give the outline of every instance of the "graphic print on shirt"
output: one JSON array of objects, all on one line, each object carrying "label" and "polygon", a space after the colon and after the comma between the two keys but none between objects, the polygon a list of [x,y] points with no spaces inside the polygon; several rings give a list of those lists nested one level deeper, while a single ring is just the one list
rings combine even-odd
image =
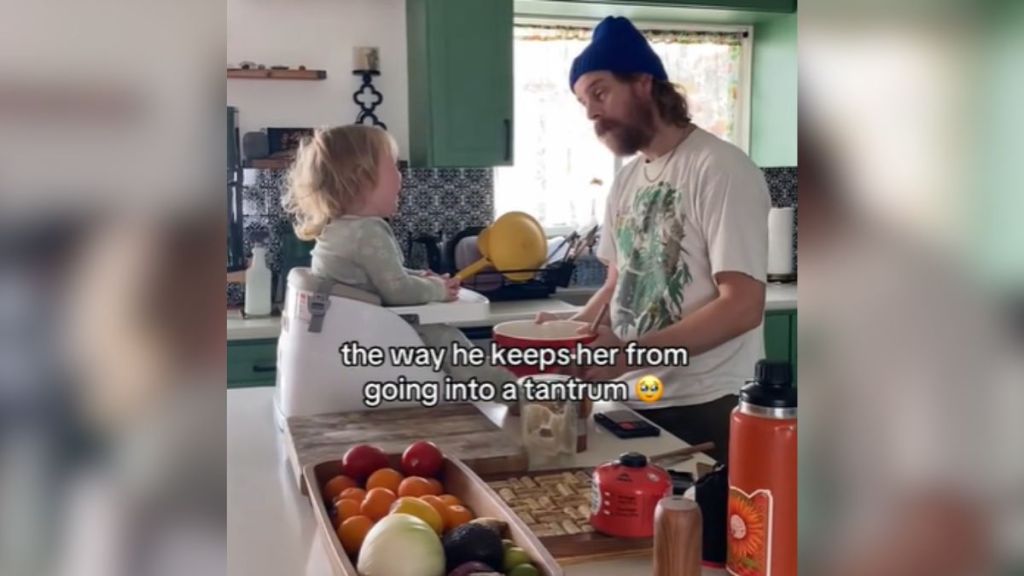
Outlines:
[{"label": "graphic print on shirt", "polygon": [[660,330],[681,318],[684,287],[693,281],[686,259],[687,253],[682,247],[685,213],[679,191],[665,181],[638,189],[629,207],[621,210],[615,230],[619,279],[616,294],[617,309],[613,324],[614,330],[620,337],[639,336],[653,330]]}]

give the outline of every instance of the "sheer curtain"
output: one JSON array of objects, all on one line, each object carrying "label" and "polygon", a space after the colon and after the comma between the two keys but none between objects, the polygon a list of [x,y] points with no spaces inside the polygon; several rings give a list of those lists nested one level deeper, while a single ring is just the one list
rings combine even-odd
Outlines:
[{"label": "sheer curtain", "polygon": [[[572,60],[587,46],[592,29],[583,27],[516,25],[515,30],[514,61],[515,87],[515,166],[495,168],[495,208],[497,216],[516,209],[535,215],[547,229],[577,228],[602,221],[605,199],[616,170],[615,157],[597,139],[583,109],[570,90],[568,76]],[[738,145],[744,145],[741,118],[744,47],[744,32],[643,30],[663,62],[670,80],[681,86],[687,95],[692,117],[699,126]]]}]

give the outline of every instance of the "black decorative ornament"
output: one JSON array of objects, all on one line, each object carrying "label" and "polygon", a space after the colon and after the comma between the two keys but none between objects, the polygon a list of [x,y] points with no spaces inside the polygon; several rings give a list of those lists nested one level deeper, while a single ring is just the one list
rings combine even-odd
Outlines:
[{"label": "black decorative ornament", "polygon": [[373,111],[383,102],[383,95],[373,86],[372,81],[374,76],[379,76],[380,72],[376,70],[354,70],[353,74],[358,75],[362,77],[362,83],[360,87],[353,95],[353,100],[360,108],[360,112],[357,117],[356,123],[361,124],[365,124],[370,123],[387,131],[386,125],[377,118]]}]

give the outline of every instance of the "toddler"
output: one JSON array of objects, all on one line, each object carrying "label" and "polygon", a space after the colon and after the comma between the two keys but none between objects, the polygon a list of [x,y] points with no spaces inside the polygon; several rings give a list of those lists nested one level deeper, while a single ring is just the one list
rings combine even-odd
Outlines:
[{"label": "toddler", "polygon": [[[427,271],[408,270],[403,265],[403,257],[390,226],[384,219],[397,211],[401,179],[397,166],[397,144],[388,133],[376,126],[349,125],[317,131],[301,145],[289,175],[288,188],[282,200],[286,210],[293,218],[296,235],[303,240],[317,240],[312,253],[311,270],[318,276],[378,295],[385,306],[418,305],[436,301],[450,301],[458,298],[459,280]],[[471,378],[494,383],[499,390],[502,383],[516,379],[507,369],[493,366],[472,367],[452,366],[446,354],[443,370],[456,381],[467,381]],[[427,346],[449,348],[454,341],[467,348],[472,345],[459,329],[444,324],[414,327]]]}]

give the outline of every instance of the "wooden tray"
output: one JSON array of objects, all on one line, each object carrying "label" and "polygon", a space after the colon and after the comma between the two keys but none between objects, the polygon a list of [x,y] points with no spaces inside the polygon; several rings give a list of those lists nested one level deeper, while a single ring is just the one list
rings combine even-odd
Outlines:
[{"label": "wooden tray", "polygon": [[[569,565],[608,559],[649,555],[653,553],[653,538],[628,539],[608,536],[595,532],[589,522],[593,468],[571,468],[557,470],[483,475],[483,480],[539,539],[541,543],[561,565]],[[698,478],[710,468],[698,463]]]},{"label": "wooden tray", "polygon": [[[446,457],[442,475],[446,492],[459,498],[473,513],[475,517],[491,517],[505,520],[509,526],[509,538],[526,551],[534,565],[542,576],[564,576],[563,570],[536,536],[501,499],[468,467],[456,458]],[[335,576],[359,576],[352,561],[344,551],[338,538],[321,491],[321,486],[341,471],[341,460],[333,460],[306,466],[303,474],[317,523],[324,536],[323,541]],[[399,468],[400,454],[390,454],[389,458],[391,467]]]}]

